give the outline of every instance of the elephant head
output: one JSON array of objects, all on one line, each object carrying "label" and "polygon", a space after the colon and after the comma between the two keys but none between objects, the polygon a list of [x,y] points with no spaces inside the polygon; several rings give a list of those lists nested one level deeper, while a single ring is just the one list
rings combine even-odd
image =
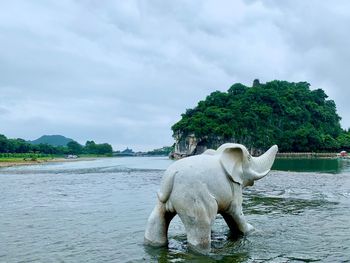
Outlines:
[{"label": "elephant head", "polygon": [[227,143],[222,145],[218,148],[216,152],[220,155],[220,161],[224,169],[227,173],[231,179],[233,181],[243,186],[252,186],[255,180],[258,180],[264,177],[270,170],[272,166],[276,156],[278,149],[277,145],[272,146],[269,150],[262,155],[258,157],[252,157],[249,153],[246,147],[240,144],[231,143]]}]

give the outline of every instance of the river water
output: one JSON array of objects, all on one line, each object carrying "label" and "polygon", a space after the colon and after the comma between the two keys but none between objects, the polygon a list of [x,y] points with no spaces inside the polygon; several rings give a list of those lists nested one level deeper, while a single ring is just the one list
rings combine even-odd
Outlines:
[{"label": "river water", "polygon": [[350,162],[337,160],[337,165],[330,163],[308,168],[308,164],[296,165],[297,160],[277,162],[274,168],[288,171],[274,171],[251,187],[244,190],[244,212],[249,222],[255,226],[256,231],[247,236],[236,239],[231,236],[222,217],[218,216],[213,227],[211,255],[203,256],[194,254],[187,249],[185,230],[177,216],[172,222],[169,231],[169,248],[154,249],[143,246],[143,238],[146,221],[156,201],[156,195],[164,169],[173,161],[160,157],[132,157],[130,158],[109,158],[87,161],[60,163],[50,163],[34,166],[25,166],[0,169],[0,262],[315,262],[350,262]]}]

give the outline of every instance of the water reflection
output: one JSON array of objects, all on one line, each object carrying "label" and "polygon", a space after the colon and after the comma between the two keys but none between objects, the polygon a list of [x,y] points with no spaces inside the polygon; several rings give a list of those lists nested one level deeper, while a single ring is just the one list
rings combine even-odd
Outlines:
[{"label": "water reflection", "polygon": [[331,158],[327,159],[328,158],[277,158],[274,163],[272,169],[275,170],[283,171],[306,172],[316,172],[329,173],[333,173],[350,172],[350,159]]}]

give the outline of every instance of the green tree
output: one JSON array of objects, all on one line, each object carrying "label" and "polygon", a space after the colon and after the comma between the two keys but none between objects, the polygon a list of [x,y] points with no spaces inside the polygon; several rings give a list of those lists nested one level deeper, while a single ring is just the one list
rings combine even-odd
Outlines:
[{"label": "green tree", "polygon": [[104,144],[97,144],[97,153],[100,154],[107,155],[112,154],[113,150],[111,145],[107,143],[102,143]]},{"label": "green tree", "polygon": [[85,144],[84,151],[85,153],[90,154],[97,154],[97,147],[95,142],[93,141],[87,141]]},{"label": "green tree", "polygon": [[79,142],[73,141],[69,141],[67,145],[68,151],[69,154],[73,154],[78,155],[82,153],[83,151],[83,146],[78,143]]},{"label": "green tree", "polygon": [[111,155],[113,151],[112,147],[110,144],[106,143],[101,144],[97,144],[93,141],[87,141],[84,148],[84,152],[88,154],[94,154],[107,155]]},{"label": "green tree", "polygon": [[349,131],[345,132],[345,130],[343,133],[339,135],[337,139],[339,146],[340,149],[343,150],[350,151],[350,133]]},{"label": "green tree", "polygon": [[8,140],[5,135],[0,134],[0,153],[4,153],[8,152],[9,148],[9,144]]},{"label": "green tree", "polygon": [[337,150],[341,145],[348,146],[347,139],[340,125],[340,118],[336,111],[336,106],[334,101],[327,99],[328,97],[322,89],[310,90],[310,84],[306,82],[291,82],[275,80],[264,84],[256,82],[256,86],[248,87],[239,83],[232,85],[227,92],[215,91],[208,96],[193,109],[187,109],[180,120],[172,126],[174,137],[183,138],[194,133],[198,140],[207,144],[212,147],[216,147],[224,142],[236,142],[244,144],[250,148],[264,150],[272,144],[278,144],[281,151],[322,151]]}]

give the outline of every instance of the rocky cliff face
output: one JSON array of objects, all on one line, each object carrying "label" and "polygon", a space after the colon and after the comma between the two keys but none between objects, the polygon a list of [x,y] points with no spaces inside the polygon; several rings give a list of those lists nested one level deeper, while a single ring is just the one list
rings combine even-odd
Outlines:
[{"label": "rocky cliff face", "polygon": [[179,133],[174,136],[175,138],[175,147],[174,151],[170,155],[171,158],[178,159],[189,156],[203,153],[205,150],[210,149],[216,149],[222,144],[229,141],[225,141],[219,137],[211,138],[206,137],[204,138],[196,138],[195,134],[184,135]]},{"label": "rocky cliff face", "polygon": [[[174,151],[170,154],[170,158],[176,159],[180,159],[186,157],[203,153],[206,149],[216,149],[220,146],[225,143],[239,143],[246,144],[243,142],[236,142],[235,138],[227,139],[226,140],[220,137],[209,137],[207,136],[203,138],[198,138],[193,134],[186,135],[178,133],[174,136],[175,140],[175,146]],[[264,151],[261,149],[257,149],[246,145],[249,151],[253,155],[260,155]]]},{"label": "rocky cliff face", "polygon": [[194,134],[191,134],[187,136],[181,136],[183,135],[178,133],[174,136],[175,140],[175,146],[174,151],[170,155],[171,158],[178,159],[188,156],[194,155],[196,150],[197,144],[198,144],[197,139]]}]

